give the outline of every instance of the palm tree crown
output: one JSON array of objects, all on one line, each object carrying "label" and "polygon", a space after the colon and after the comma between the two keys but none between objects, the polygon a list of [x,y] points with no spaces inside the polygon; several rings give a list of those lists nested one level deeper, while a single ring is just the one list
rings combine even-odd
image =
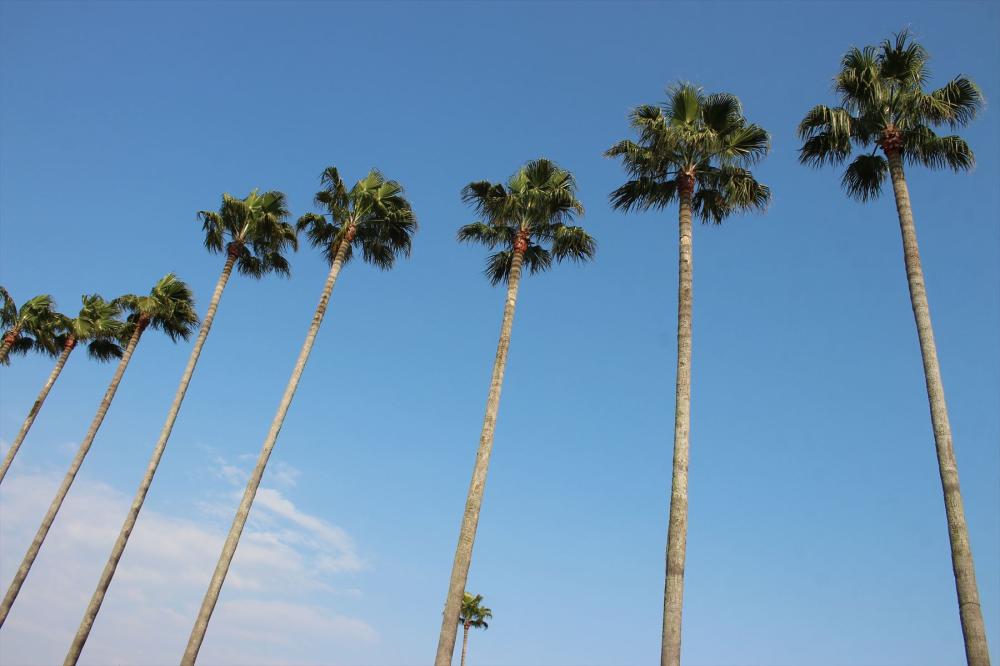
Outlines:
[{"label": "palm tree crown", "polygon": [[347,243],[344,264],[352,258],[355,248],[361,251],[363,260],[385,270],[392,268],[396,257],[410,255],[412,234],[417,230],[417,220],[409,202],[405,197],[403,188],[398,182],[386,179],[380,171],[373,169],[348,191],[336,167],[327,167],[321,177],[323,188],[315,196],[316,205],[325,209],[324,214],[308,213],[297,221],[297,230],[305,230],[312,245],[323,250],[328,260],[332,263],[342,243]]},{"label": "palm tree crown", "polygon": [[462,200],[474,207],[483,220],[460,227],[458,241],[481,243],[490,249],[503,248],[488,257],[485,273],[494,284],[507,281],[510,274],[515,250],[520,250],[529,273],[544,271],[552,265],[553,259],[581,261],[592,259],[596,251],[596,242],[582,227],[566,225],[576,214],[583,214],[583,207],[576,197],[576,183],[573,175],[547,159],[538,159],[528,163],[509,178],[507,185],[482,181],[470,183],[462,191]]},{"label": "palm tree crown", "polygon": [[459,621],[460,624],[473,628],[479,628],[488,629],[488,624],[486,620],[492,619],[492,612],[488,607],[482,606],[483,596],[478,594],[474,596],[467,592],[464,594]]},{"label": "palm tree crown", "polygon": [[[957,76],[939,89],[926,93],[923,88],[929,77],[927,51],[904,30],[876,47],[852,48],[843,57],[840,71],[834,80],[834,89],[842,100],[839,107],[815,106],[799,124],[798,133],[804,143],[800,150],[800,162],[812,166],[843,164],[857,148],[859,152],[843,174],[842,184],[849,195],[863,201],[877,197],[889,171],[888,157],[899,156],[907,163],[935,168],[948,167],[956,171],[967,170],[974,166],[974,155],[966,142],[957,136],[938,136],[931,128],[946,124],[953,128],[963,126],[973,119],[984,104],[984,98],[975,83],[963,76]],[[881,147],[886,157],[876,154]]]},{"label": "palm tree crown", "polygon": [[55,302],[50,295],[39,295],[27,301],[18,307],[8,291],[0,285],[0,336],[5,346],[9,345],[9,351],[0,359],[0,363],[8,364],[10,355],[22,355],[32,351],[38,351],[55,356],[59,351],[55,337],[61,320],[55,309]]},{"label": "palm tree crown", "polygon": [[758,125],[746,122],[739,99],[728,93],[706,94],[692,84],[682,83],[667,89],[668,99],[662,106],[644,105],[635,108],[630,115],[631,124],[638,134],[638,141],[624,140],[609,149],[605,156],[621,158],[631,179],[611,194],[612,206],[621,210],[662,208],[676,200],[682,192],[692,193],[692,210],[705,221],[721,222],[732,213],[742,209],[764,209],[770,200],[770,188],[757,182],[747,169],[769,153],[770,144],[767,132]]},{"label": "palm tree crown", "polygon": [[123,351],[122,345],[129,339],[126,333],[127,325],[119,319],[121,308],[119,303],[106,301],[96,294],[82,296],[82,306],[76,318],[71,318],[60,315],[60,332],[56,339],[60,348],[72,340],[72,344],[87,343],[89,357],[99,361],[107,361],[122,357]]},{"label": "palm tree crown", "polygon": [[259,192],[255,189],[242,200],[225,193],[219,211],[199,211],[198,216],[202,221],[205,234],[205,247],[216,254],[224,250],[236,259],[238,272],[258,279],[271,271],[287,276],[290,272],[289,265],[283,254],[288,248],[297,251],[297,234],[293,226],[286,221],[290,215],[284,193],[277,191]]},{"label": "palm tree crown", "polygon": [[129,313],[127,317],[126,335],[131,336],[135,325],[143,328],[150,327],[162,331],[174,341],[189,338],[200,320],[195,312],[193,294],[188,286],[171,272],[158,281],[147,296],[127,295],[117,298],[114,303]]}]

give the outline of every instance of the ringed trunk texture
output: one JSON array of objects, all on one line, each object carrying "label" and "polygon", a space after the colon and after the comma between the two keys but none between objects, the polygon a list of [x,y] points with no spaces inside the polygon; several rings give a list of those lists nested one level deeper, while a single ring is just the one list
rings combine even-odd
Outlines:
[{"label": "ringed trunk texture", "polygon": [[20,333],[21,329],[21,325],[15,325],[8,333],[4,335],[0,344],[0,362],[6,360],[10,350]]},{"label": "ringed trunk texture", "polygon": [[307,361],[327,308],[329,300],[354,233],[353,227],[347,233],[336,254],[306,337],[273,421],[262,447],[255,469],[250,477],[194,625],[181,661],[182,666],[193,666],[204,639],[209,622],[237,547],[265,469]]},{"label": "ringed trunk texture", "polygon": [[464,631],[463,636],[463,642],[461,654],[461,666],[465,666],[467,651],[467,644],[469,633],[470,625],[464,622],[463,627]]},{"label": "ringed trunk texture", "polygon": [[140,320],[137,324],[92,422],[55,496],[0,606],[0,627],[4,623],[27,575],[83,461],[88,452],[115,395],[125,371],[148,322]]},{"label": "ringed trunk texture", "polygon": [[510,274],[501,330],[491,381],[482,431],[469,490],[448,589],[435,661],[435,666],[450,666],[453,656],[458,623],[471,559],[493,442],[496,422],[516,303],[523,259],[524,245],[519,242],[515,247]]},{"label": "ringed trunk texture", "polygon": [[959,483],[959,479],[943,385],[941,377],[915,228],[901,156],[898,151],[887,150],[891,176],[901,231],[905,265],[912,307],[919,339],[944,501],[965,651],[969,666],[989,666],[990,662],[985,627],[982,615],[973,559]]},{"label": "ringed trunk texture", "polygon": [[11,446],[3,462],[0,466],[0,483],[5,476],[27,433],[31,427],[47,396],[62,370],[76,343],[75,338],[70,337],[66,343],[62,352],[58,358],[52,371],[30,410]]},{"label": "ringed trunk texture", "polygon": [[212,325],[220,299],[232,272],[236,256],[230,253],[216,286],[186,367],[145,473],[114,546],[65,659],[63,664],[71,666],[77,663],[134,527],[170,436],[200,355]]},{"label": "ringed trunk texture", "polygon": [[688,512],[688,485],[693,299],[692,210],[693,182],[681,183],[679,214],[679,257],[677,359],[675,405],[674,447],[672,469],[672,483],[666,551],[666,568],[661,653],[661,666],[679,666],[681,650],[681,627]]}]

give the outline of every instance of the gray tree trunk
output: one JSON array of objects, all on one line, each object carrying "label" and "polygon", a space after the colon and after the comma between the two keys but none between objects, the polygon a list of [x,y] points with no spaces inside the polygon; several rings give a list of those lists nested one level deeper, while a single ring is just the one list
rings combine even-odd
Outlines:
[{"label": "gray tree trunk", "polygon": [[5,476],[27,433],[31,427],[47,396],[61,372],[76,343],[75,338],[69,337],[66,344],[46,382],[29,412],[3,461],[0,465],[0,483]]},{"label": "gray tree trunk", "polygon": [[234,555],[266,466],[299,382],[327,308],[330,297],[354,233],[352,227],[347,232],[335,256],[305,340],[259,456],[242,498],[193,628],[181,662],[182,666],[193,666],[204,639],[209,622]]},{"label": "gray tree trunk", "polygon": [[88,431],[77,452],[18,570],[0,606],[0,627],[4,623],[27,575],[83,461],[88,452],[115,395],[122,378],[147,323],[141,320],[137,325],[106,391]]},{"label": "gray tree trunk", "polygon": [[888,151],[891,177],[901,231],[905,266],[913,312],[921,351],[940,476],[942,485],[953,567],[966,654],[968,666],[989,666],[990,660],[973,559],[964,512],[945,396],[940,371],[912,211],[901,158],[898,152]]},{"label": "gray tree trunk", "polygon": [[679,261],[677,355],[674,442],[672,483],[666,553],[666,569],[661,654],[661,666],[679,666],[681,650],[681,625],[688,514],[688,480],[691,378],[693,289],[692,220],[691,206],[693,183],[680,189],[679,224]]},{"label": "gray tree trunk", "polygon": [[83,617],[77,633],[70,647],[64,662],[67,666],[75,665],[79,658],[135,525],[185,396],[203,347],[210,331],[222,293],[231,275],[236,256],[230,252],[214,291],[198,335],[174,398],[144,476],[95,590]]},{"label": "gray tree trunk", "polygon": [[467,644],[469,633],[469,628],[470,628],[468,624],[463,624],[463,642],[461,654],[461,666],[465,666],[467,651]]},{"label": "gray tree trunk", "polygon": [[515,248],[510,274],[501,330],[477,455],[468,494],[445,605],[434,666],[450,666],[453,656],[458,622],[468,574],[493,442],[495,428],[517,297],[524,250],[519,244]]}]

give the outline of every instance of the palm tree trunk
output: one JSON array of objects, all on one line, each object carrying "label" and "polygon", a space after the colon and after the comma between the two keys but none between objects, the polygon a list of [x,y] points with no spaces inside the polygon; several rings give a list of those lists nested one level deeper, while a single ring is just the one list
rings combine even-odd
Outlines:
[{"label": "palm tree trunk", "polygon": [[5,334],[2,339],[2,344],[0,344],[0,363],[7,359],[10,350],[20,333],[22,325],[18,324]]},{"label": "palm tree trunk", "polygon": [[463,642],[461,654],[461,666],[465,666],[467,651],[467,644],[469,633],[469,624],[463,624],[464,633],[463,634]]},{"label": "palm tree trunk", "polygon": [[230,251],[208,307],[200,330],[164,424],[143,478],[105,567],[63,664],[71,666],[77,663],[134,527],[166,446],[202,350],[212,326],[218,305],[233,268],[237,255]]},{"label": "palm tree trunk", "polygon": [[104,419],[139,340],[148,322],[142,319],[138,322],[86,435],[79,448],[21,564],[0,606],[0,626],[2,626],[36,557],[47,534]]},{"label": "palm tree trunk", "polygon": [[6,456],[0,468],[0,483],[3,480],[28,431],[31,427],[47,396],[62,370],[70,354],[75,347],[76,341],[74,337],[70,336],[65,344],[63,351],[58,358],[54,367],[22,425]]},{"label": "palm tree trunk", "polygon": [[515,244],[501,329],[478,451],[468,494],[445,605],[434,666],[451,666],[456,637],[456,631],[469,570],[493,442],[495,428],[517,297],[526,240],[522,237]]},{"label": "palm tree trunk", "polygon": [[193,666],[204,639],[207,628],[247,519],[266,466],[299,382],[327,308],[329,300],[345,258],[348,247],[354,236],[354,227],[348,230],[337,251],[306,337],[267,436],[264,442],[255,468],[248,482],[193,628],[181,662],[182,666]]},{"label": "palm tree trunk", "polygon": [[982,615],[973,559],[964,512],[943,385],[941,377],[915,228],[901,157],[897,149],[887,151],[903,244],[904,259],[912,307],[919,339],[943,493],[951,550],[952,562],[968,666],[988,666],[990,662],[985,627]]},{"label": "palm tree trunk", "polygon": [[694,185],[693,180],[682,180],[680,187],[679,226],[679,272],[678,295],[677,360],[675,398],[675,416],[672,484],[666,553],[666,570],[661,655],[661,666],[678,666],[680,662],[682,609],[688,514],[688,480],[692,341],[693,286],[692,225],[691,203]]}]

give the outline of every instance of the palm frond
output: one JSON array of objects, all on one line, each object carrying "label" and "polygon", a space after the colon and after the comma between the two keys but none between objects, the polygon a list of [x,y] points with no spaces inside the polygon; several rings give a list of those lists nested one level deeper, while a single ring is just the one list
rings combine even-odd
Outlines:
[{"label": "palm frond", "polygon": [[848,194],[850,196],[864,202],[878,197],[888,171],[888,163],[882,155],[872,154],[860,154],[855,159],[846,169],[842,179],[842,185]]}]

